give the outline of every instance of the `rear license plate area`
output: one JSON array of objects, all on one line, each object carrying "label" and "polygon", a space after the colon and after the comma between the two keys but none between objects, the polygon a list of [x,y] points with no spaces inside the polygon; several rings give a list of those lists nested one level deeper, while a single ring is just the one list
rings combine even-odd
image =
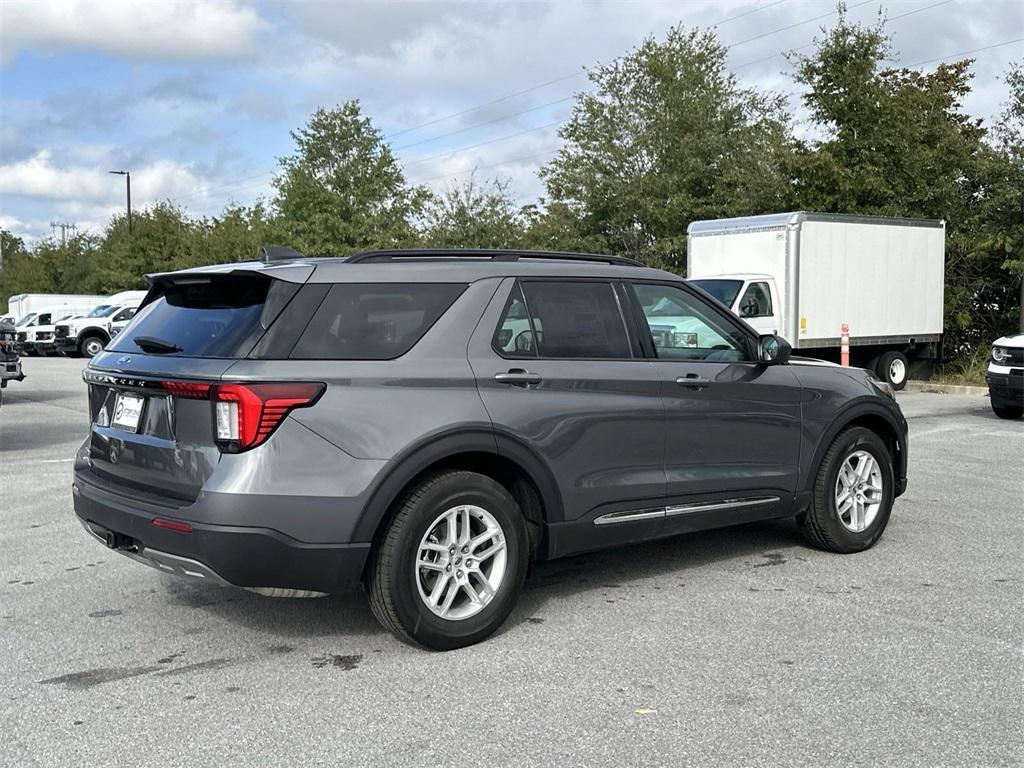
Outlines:
[{"label": "rear license plate area", "polygon": [[145,403],[145,398],[137,395],[126,393],[117,393],[110,421],[110,426],[120,430],[132,433],[137,433]]}]

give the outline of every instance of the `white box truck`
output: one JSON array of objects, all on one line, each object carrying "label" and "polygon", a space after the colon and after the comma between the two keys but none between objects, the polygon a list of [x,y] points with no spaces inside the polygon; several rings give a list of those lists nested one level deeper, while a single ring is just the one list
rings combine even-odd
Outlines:
[{"label": "white box truck", "polygon": [[725,304],[762,334],[776,333],[789,341],[798,355],[839,362],[844,329],[848,332],[851,365],[869,368],[898,390],[906,384],[911,362],[936,360],[940,352],[944,313],[944,245],[945,225],[944,221],[870,216],[792,212],[767,215],[692,222],[688,229],[687,278]]},{"label": "white box truck", "polygon": [[35,311],[37,313],[44,311],[55,312],[87,312],[94,306],[104,300],[103,296],[94,295],[64,294],[34,294],[24,293],[10,296],[7,301],[8,309],[4,316],[10,316],[14,318],[16,323]]}]

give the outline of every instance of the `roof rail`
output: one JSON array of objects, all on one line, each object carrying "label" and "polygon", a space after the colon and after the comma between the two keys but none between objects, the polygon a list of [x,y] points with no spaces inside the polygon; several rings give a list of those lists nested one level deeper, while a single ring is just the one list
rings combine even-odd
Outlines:
[{"label": "roof rail", "polygon": [[374,250],[356,254],[347,258],[345,263],[371,263],[395,261],[410,259],[438,260],[457,259],[477,259],[506,262],[526,259],[578,261],[642,267],[647,266],[640,262],[626,257],[584,253],[547,251],[491,249],[450,249],[428,248],[426,249],[398,249]]},{"label": "roof rail", "polygon": [[259,251],[259,260],[264,263],[300,259],[306,258],[305,255],[294,249],[286,246],[272,245],[262,245]]}]

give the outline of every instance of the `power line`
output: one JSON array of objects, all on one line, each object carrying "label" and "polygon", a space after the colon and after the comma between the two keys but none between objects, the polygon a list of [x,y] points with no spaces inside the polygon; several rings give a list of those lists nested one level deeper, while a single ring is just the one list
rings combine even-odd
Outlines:
[{"label": "power line", "polygon": [[[587,70],[581,69],[495,99],[454,113],[449,114],[385,135],[383,139],[390,139],[426,127],[474,112],[561,82],[578,77],[585,74]],[[754,13],[762,11],[781,4],[787,0],[774,0],[774,2],[768,3],[727,18],[711,26],[719,26]],[[609,60],[606,65],[625,57],[625,54]]]},{"label": "power line", "polygon": [[910,68],[943,61],[953,58],[957,58],[973,54],[998,48],[1015,43],[1024,42],[1024,37],[1022,37],[987,46],[961,52],[933,59],[915,62],[907,65],[901,65],[905,68]]},{"label": "power line", "polygon": [[443,178],[446,178],[485,169],[497,167],[550,155],[559,151],[562,147],[557,147],[539,153],[513,158],[509,158],[498,162],[485,165],[476,166],[472,169],[468,169],[411,180],[407,183],[414,184],[418,184]]}]

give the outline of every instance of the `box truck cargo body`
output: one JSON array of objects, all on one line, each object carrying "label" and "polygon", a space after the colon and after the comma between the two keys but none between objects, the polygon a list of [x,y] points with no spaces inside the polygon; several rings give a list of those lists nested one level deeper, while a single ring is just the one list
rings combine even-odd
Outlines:
[{"label": "box truck cargo body", "polygon": [[80,313],[88,312],[92,307],[104,300],[103,296],[94,295],[66,294],[32,294],[24,293],[11,296],[7,300],[8,308],[7,315],[14,316],[17,321],[33,312],[39,312],[44,310],[52,312],[64,310],[69,312]]},{"label": "box truck cargo body", "polygon": [[943,328],[944,306],[944,221],[795,212],[769,215],[693,222],[688,229],[687,278],[711,293],[761,333],[777,333],[788,340],[799,355],[839,362],[844,328],[848,331],[851,365],[872,368],[897,388],[904,386],[911,363],[937,359]]}]

